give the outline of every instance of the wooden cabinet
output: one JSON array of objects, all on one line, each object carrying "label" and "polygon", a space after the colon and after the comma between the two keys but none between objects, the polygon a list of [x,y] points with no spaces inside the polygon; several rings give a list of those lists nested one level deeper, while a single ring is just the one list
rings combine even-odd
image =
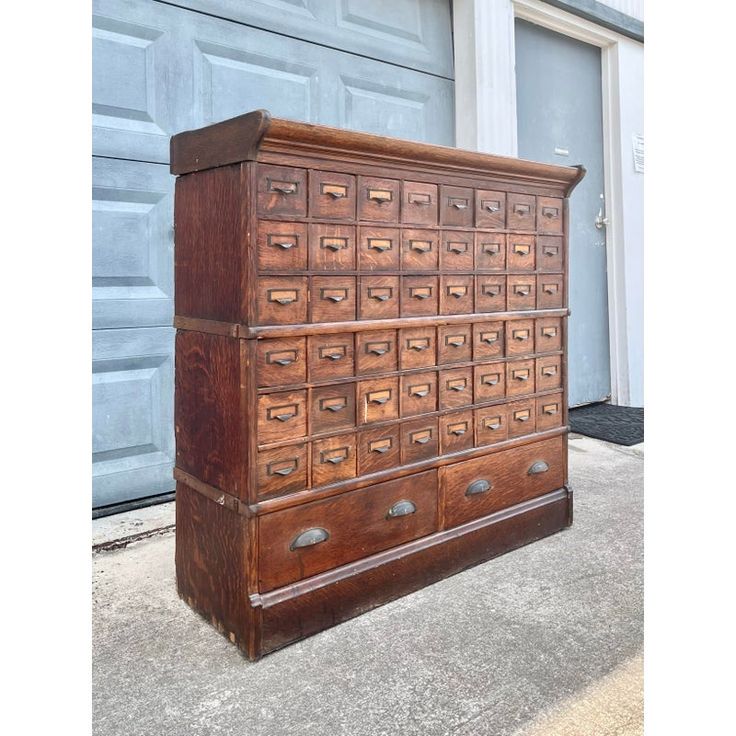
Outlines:
[{"label": "wooden cabinet", "polygon": [[181,597],[254,658],[507,550],[562,529],[571,522],[571,497],[566,484],[566,200],[583,170],[491,156],[274,119],[261,111],[172,138],[172,170],[177,176],[175,207],[176,316],[177,582]]}]

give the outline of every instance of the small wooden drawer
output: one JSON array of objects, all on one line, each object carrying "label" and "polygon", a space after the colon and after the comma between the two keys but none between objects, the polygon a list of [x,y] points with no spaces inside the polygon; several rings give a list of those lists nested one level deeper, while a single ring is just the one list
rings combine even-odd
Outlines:
[{"label": "small wooden drawer", "polygon": [[544,233],[562,233],[563,229],[563,200],[559,198],[545,197],[541,196],[537,198],[537,231]]},{"label": "small wooden drawer", "polygon": [[356,179],[352,175],[341,173],[312,170],[310,174],[310,189],[309,193],[310,205],[310,215],[316,218],[351,220],[355,219],[356,207]]},{"label": "small wooden drawer", "polygon": [[531,310],[535,309],[537,280],[536,276],[523,274],[524,275],[509,275],[507,278],[507,303],[509,311]]},{"label": "small wooden drawer", "polygon": [[267,339],[257,341],[256,350],[256,367],[257,383],[259,387],[280,386],[307,382],[306,338],[291,338]]},{"label": "small wooden drawer", "polygon": [[474,267],[474,237],[472,233],[459,231],[443,231],[441,236],[440,259],[441,270],[446,271],[472,271]]},{"label": "small wooden drawer", "polygon": [[258,295],[256,299],[259,325],[284,325],[301,324],[307,321],[307,306],[309,302],[309,281],[306,276],[259,276],[258,281]]},{"label": "small wooden drawer", "polygon": [[474,445],[473,424],[473,410],[467,410],[443,415],[439,419],[439,432],[440,454],[444,455],[471,449]]},{"label": "small wooden drawer", "polygon": [[401,387],[400,410],[402,418],[437,411],[437,373],[433,371],[401,376]]},{"label": "small wooden drawer", "polygon": [[399,419],[399,381],[398,377],[385,378],[360,381],[357,388],[358,398],[358,425]]},{"label": "small wooden drawer", "polygon": [[360,281],[360,289],[358,313],[359,319],[377,319],[398,318],[400,313],[400,280],[398,276],[361,276]]},{"label": "small wooden drawer", "polygon": [[501,321],[487,322],[475,323],[473,326],[473,360],[482,360],[499,357],[503,357],[505,353],[504,346],[505,323]]},{"label": "small wooden drawer", "polygon": [[475,190],[475,223],[477,228],[504,228],[506,215],[506,192],[487,190]]},{"label": "small wooden drawer", "polygon": [[257,246],[257,258],[259,272],[278,271],[303,271],[307,269],[307,256],[308,250],[307,225],[303,223],[260,221],[258,225]]},{"label": "small wooden drawer", "polygon": [[360,332],[356,334],[356,366],[358,375],[396,371],[398,367],[397,334],[395,330],[383,330]]},{"label": "small wooden drawer", "polygon": [[312,487],[316,487],[350,479],[357,475],[356,439],[354,434],[343,434],[338,436],[312,441]]},{"label": "small wooden drawer", "polygon": [[327,386],[310,389],[310,434],[316,435],[354,427],[356,422],[355,383],[347,383],[334,386]]},{"label": "small wooden drawer", "polygon": [[474,276],[461,274],[453,275],[449,274],[440,276],[440,314],[444,315],[457,314],[471,314],[474,310]]},{"label": "small wooden drawer", "polygon": [[308,487],[308,470],[307,455],[308,449],[306,444],[300,444],[259,451],[257,461],[257,498],[261,500],[299,491]]},{"label": "small wooden drawer", "polygon": [[506,357],[525,355],[532,355],[535,351],[535,323],[533,319],[525,320],[511,320],[506,323]]},{"label": "small wooden drawer", "polygon": [[534,236],[509,234],[507,240],[507,268],[511,271],[517,270],[530,271],[535,270],[536,258],[536,240]]},{"label": "small wooden drawer", "polygon": [[563,255],[564,251],[563,238],[555,236],[540,236],[537,237],[537,270],[549,272],[561,271],[563,267]]},{"label": "small wooden drawer", "polygon": [[564,302],[563,293],[563,274],[539,274],[537,281],[537,309],[548,309],[561,308]]},{"label": "small wooden drawer", "polygon": [[437,231],[410,229],[405,229],[402,233],[401,261],[402,269],[406,271],[424,270],[437,271],[439,262],[439,237]]},{"label": "small wooden drawer", "polygon": [[438,278],[434,276],[402,276],[402,293],[401,310],[402,316],[430,316],[438,314],[439,301],[438,296]]},{"label": "small wooden drawer", "polygon": [[501,362],[478,365],[473,367],[474,377],[474,402],[479,403],[504,398],[506,391],[506,371],[505,364]]},{"label": "small wooden drawer", "polygon": [[449,186],[441,186],[441,192],[440,215],[440,224],[463,227],[472,227],[474,220],[473,212],[474,210],[474,191],[469,188]]},{"label": "small wooden drawer", "polygon": [[461,362],[470,362],[472,353],[472,340],[471,325],[467,324],[462,324],[458,325],[452,324],[438,327],[438,364],[445,364]]},{"label": "small wooden drawer", "polygon": [[424,225],[436,225],[438,221],[438,187],[434,184],[404,181],[402,191],[401,223]]},{"label": "small wooden drawer", "polygon": [[312,278],[311,293],[311,319],[312,323],[325,322],[351,321],[356,319],[356,277],[332,276],[316,276]]},{"label": "small wooden drawer", "polygon": [[560,355],[553,355],[536,359],[536,390],[541,392],[550,389],[561,388],[562,384],[562,361]]},{"label": "small wooden drawer", "polygon": [[267,514],[259,518],[259,585],[262,592],[280,587],[435,532],[437,528],[437,470],[426,472],[360,489],[349,493]]},{"label": "small wooden drawer", "polygon": [[258,413],[257,426],[259,443],[264,444],[281,440],[298,438],[306,435],[307,424],[306,417],[307,394],[306,390],[288,392],[280,392],[264,395],[258,397]]},{"label": "small wooden drawer", "polygon": [[560,488],[564,483],[563,457],[564,449],[562,438],[557,437],[498,452],[445,467],[440,469],[440,493],[444,509],[445,527],[452,527],[517,504]]},{"label": "small wooden drawer", "polygon": [[439,409],[445,409],[459,408],[473,404],[473,373],[471,367],[440,370],[439,375]]},{"label": "small wooden drawer", "polygon": [[358,475],[364,475],[394,468],[400,465],[400,428],[398,424],[386,427],[358,431],[357,441],[358,461]]},{"label": "small wooden drawer", "polygon": [[499,233],[475,232],[475,262],[477,270],[486,270],[501,271],[506,268],[506,249],[507,235]]},{"label": "small wooden drawer", "polygon": [[563,414],[563,397],[562,393],[559,393],[536,398],[536,431],[539,432],[552,429],[562,426]]},{"label": "small wooden drawer", "polygon": [[510,397],[532,394],[535,392],[535,362],[533,358],[528,360],[511,361],[506,364],[506,395]]},{"label": "small wooden drawer", "polygon": [[436,339],[435,327],[420,327],[418,328],[404,328],[399,331],[400,367],[402,370],[434,366],[437,362]]},{"label": "small wooden drawer", "polygon": [[509,193],[507,196],[507,227],[512,230],[519,230],[534,231],[536,228],[536,199],[534,195],[529,195],[517,193]]},{"label": "small wooden drawer", "polygon": [[347,225],[319,224],[311,224],[309,230],[310,266],[312,270],[321,271],[335,271],[354,270],[356,266],[355,245],[355,227]]},{"label": "small wooden drawer", "polygon": [[360,227],[358,254],[359,268],[364,271],[377,271],[398,270],[400,262],[400,230],[391,228],[367,227]]},{"label": "small wooden drawer", "polygon": [[400,198],[400,184],[398,180],[361,176],[358,180],[358,220],[393,223],[398,223]]},{"label": "small wooden drawer", "polygon": [[350,376],[354,375],[354,358],[353,333],[339,333],[341,334],[313,335],[308,337],[309,371],[309,380],[315,382]]},{"label": "small wooden drawer", "polygon": [[508,428],[507,407],[506,403],[494,406],[481,408],[474,410],[475,431],[475,443],[477,447],[496,443],[507,439],[508,435]]},{"label": "small wooden drawer", "polygon": [[305,217],[307,213],[307,172],[301,169],[259,164],[257,170],[257,211],[260,216],[278,216]]},{"label": "small wooden drawer", "polygon": [[535,432],[536,416],[536,401],[532,398],[513,402],[508,404],[508,414],[509,438],[532,434]]},{"label": "small wooden drawer", "polygon": [[562,349],[562,329],[561,318],[553,317],[555,318],[542,318],[535,320],[536,344],[536,352],[541,353],[550,352]]},{"label": "small wooden drawer", "polygon": [[438,421],[436,417],[422,418],[401,424],[401,464],[408,464],[432,458],[439,454]]},{"label": "small wooden drawer", "polygon": [[502,275],[486,275],[478,274],[475,279],[476,287],[475,310],[480,313],[505,311],[506,307],[506,281],[507,277]]}]

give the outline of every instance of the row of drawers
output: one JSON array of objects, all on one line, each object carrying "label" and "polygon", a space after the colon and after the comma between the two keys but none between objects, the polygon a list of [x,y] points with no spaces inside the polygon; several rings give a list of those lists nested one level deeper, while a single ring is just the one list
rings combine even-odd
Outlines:
[{"label": "row of drawers", "polygon": [[443,225],[461,227],[502,228],[561,234],[563,225],[563,200],[559,198],[484,189],[478,189],[376,177],[356,176],[350,174],[258,164],[257,209],[260,217],[275,217],[356,220],[386,223],[404,223],[430,226]]},{"label": "row of drawers", "polygon": [[561,355],[557,354],[543,357],[411,373],[399,376],[383,377],[298,390],[268,393],[258,397],[257,420],[258,443],[262,445],[309,436],[315,436],[381,422],[385,422],[493,401],[529,395],[562,387]]},{"label": "row of drawers", "polygon": [[560,317],[490,321],[436,327],[432,326],[300,337],[263,339],[256,343],[256,374],[258,387],[285,386],[372,374],[417,369],[450,364],[559,351],[562,347],[562,322]]},{"label": "row of drawers", "polygon": [[257,284],[257,324],[296,324],[410,317],[553,309],[562,308],[564,301],[564,278],[562,274],[517,274],[511,275],[489,274],[446,274],[441,276],[431,275],[395,276],[308,276],[259,277]]},{"label": "row of drawers", "polygon": [[433,533],[443,528],[451,528],[560,488],[564,483],[564,442],[562,437],[556,437],[376,485],[334,497],[264,515],[259,518],[259,584],[262,592],[283,586],[381,551]]},{"label": "row of drawers", "polygon": [[257,261],[260,272],[341,271],[438,271],[488,270],[497,271],[561,271],[563,264],[563,237],[482,232],[446,231],[355,226],[337,224],[259,221],[257,242]]}]

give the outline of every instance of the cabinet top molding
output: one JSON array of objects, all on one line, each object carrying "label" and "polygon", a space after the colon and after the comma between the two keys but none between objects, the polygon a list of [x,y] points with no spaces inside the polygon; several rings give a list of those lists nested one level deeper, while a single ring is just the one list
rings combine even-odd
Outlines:
[{"label": "cabinet top molding", "polygon": [[259,160],[265,152],[350,160],[353,156],[382,165],[400,166],[404,164],[416,168],[417,164],[443,172],[485,177],[509,177],[533,184],[541,183],[560,187],[567,196],[586,173],[583,166],[560,166],[424,143],[272,117],[267,110],[257,110],[240,116],[196,130],[182,132],[171,138],[171,173],[180,175],[241,162]]}]

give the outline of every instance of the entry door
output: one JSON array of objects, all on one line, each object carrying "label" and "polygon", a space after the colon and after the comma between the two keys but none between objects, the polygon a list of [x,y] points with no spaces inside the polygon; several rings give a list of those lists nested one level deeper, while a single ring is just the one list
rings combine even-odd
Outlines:
[{"label": "entry door", "polygon": [[576,406],[610,398],[610,367],[605,227],[597,229],[594,222],[601,206],[604,183],[600,49],[522,20],[517,20],[515,37],[518,138],[519,157],[564,165],[583,164],[587,170],[586,176],[572,194],[570,206],[570,301],[571,315],[569,322],[569,405]]}]

